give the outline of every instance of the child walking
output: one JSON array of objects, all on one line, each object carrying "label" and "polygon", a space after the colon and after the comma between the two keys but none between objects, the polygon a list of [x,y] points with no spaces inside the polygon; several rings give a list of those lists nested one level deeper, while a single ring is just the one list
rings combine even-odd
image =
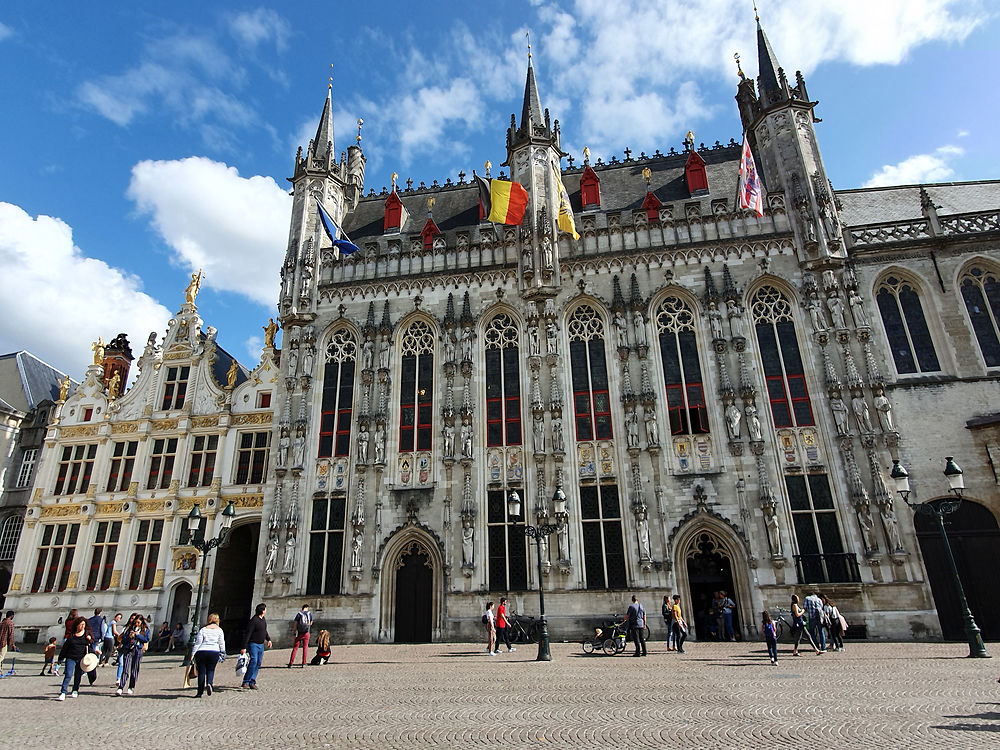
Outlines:
[{"label": "child walking", "polygon": [[766,610],[762,612],[762,634],[765,641],[772,666],[776,666],[777,662],[777,634],[775,625],[770,614]]},{"label": "child walking", "polygon": [[44,650],[44,663],[40,676],[45,676],[47,667],[49,675],[54,675],[53,667],[56,649],[57,648],[56,643],[57,639],[51,636]]}]

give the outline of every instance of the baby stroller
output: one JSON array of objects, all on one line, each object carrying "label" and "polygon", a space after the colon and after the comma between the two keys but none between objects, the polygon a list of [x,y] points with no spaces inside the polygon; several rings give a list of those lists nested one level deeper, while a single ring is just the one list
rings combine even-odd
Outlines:
[{"label": "baby stroller", "polygon": [[582,646],[585,653],[589,654],[600,651],[607,655],[613,655],[624,652],[626,645],[626,635],[624,622],[605,621],[601,627],[595,628],[594,636],[583,641]]}]

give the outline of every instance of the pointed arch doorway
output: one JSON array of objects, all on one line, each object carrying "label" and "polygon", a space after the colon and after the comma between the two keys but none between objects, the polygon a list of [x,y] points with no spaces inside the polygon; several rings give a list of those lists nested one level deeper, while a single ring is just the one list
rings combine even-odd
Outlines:
[{"label": "pointed arch doorway", "polygon": [[444,583],[442,554],[435,538],[422,527],[416,525],[403,528],[389,539],[381,553],[384,563],[381,577],[379,639],[384,642],[409,643],[431,642],[439,639],[441,634],[441,619]]}]

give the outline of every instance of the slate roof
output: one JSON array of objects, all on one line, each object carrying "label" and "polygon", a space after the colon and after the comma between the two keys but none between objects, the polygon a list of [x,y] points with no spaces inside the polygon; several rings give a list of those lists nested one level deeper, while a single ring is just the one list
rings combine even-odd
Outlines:
[{"label": "slate roof", "polygon": [[66,375],[26,351],[20,351],[0,356],[0,400],[18,411],[27,413],[44,400],[57,400],[59,393],[58,381]]},{"label": "slate roof", "polygon": [[[679,153],[601,164],[591,164],[600,181],[601,201],[599,212],[638,210],[646,197],[646,187],[641,171],[648,166],[652,173],[650,187],[662,204],[699,202],[703,214],[709,214],[713,200],[724,200],[728,209],[733,210],[739,176],[740,144],[733,143],[698,149],[698,153],[705,160],[710,193],[692,198],[688,192],[683,171],[689,154]],[[427,199],[434,196],[433,218],[441,232],[447,234],[479,226],[479,192],[473,182],[458,185],[398,190],[398,194],[409,216],[401,229],[402,235],[419,234],[427,220]],[[355,244],[383,236],[384,206],[389,193],[364,197],[353,212],[345,218],[344,229]],[[580,190],[581,165],[563,171],[563,180],[576,215],[583,213]]]},{"label": "slate roof", "polygon": [[[909,185],[878,188],[864,188],[852,190],[838,190],[836,194],[842,203],[841,218],[848,226],[852,226],[921,219],[920,185]],[[1000,180],[958,183],[936,183],[923,186],[936,206],[939,216],[995,210],[1000,209]]]}]

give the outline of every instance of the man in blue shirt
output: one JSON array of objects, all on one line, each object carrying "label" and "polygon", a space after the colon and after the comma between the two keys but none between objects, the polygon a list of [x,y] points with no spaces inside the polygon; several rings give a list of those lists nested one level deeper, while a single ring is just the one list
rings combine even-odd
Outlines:
[{"label": "man in blue shirt", "polygon": [[626,619],[635,647],[634,657],[647,656],[644,632],[646,614],[644,609],[638,601],[637,597],[633,595],[631,604],[628,609]]},{"label": "man in blue shirt", "polygon": [[826,652],[826,637],[825,633],[824,622],[827,618],[824,612],[822,600],[818,592],[814,591],[804,600],[803,605],[808,621],[808,628],[814,642],[818,649],[817,653],[821,654]]}]

